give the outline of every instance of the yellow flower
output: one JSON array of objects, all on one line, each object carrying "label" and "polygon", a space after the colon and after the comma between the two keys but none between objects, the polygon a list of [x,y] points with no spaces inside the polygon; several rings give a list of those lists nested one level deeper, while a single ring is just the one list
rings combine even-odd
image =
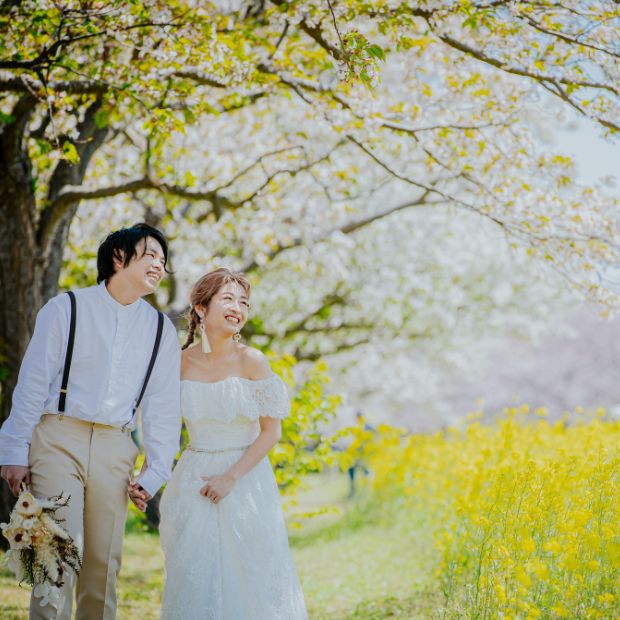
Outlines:
[{"label": "yellow flower", "polygon": [[538,579],[542,580],[546,580],[549,576],[550,572],[548,567],[541,559],[537,559],[532,567],[532,570]]},{"label": "yellow flower", "polygon": [[526,588],[531,587],[532,581],[530,577],[527,573],[522,567],[518,567],[516,571],[516,578],[518,582],[522,584]]},{"label": "yellow flower", "polygon": [[562,549],[562,547],[559,542],[555,539],[550,539],[550,540],[544,543],[543,548],[545,551],[553,553],[559,553]]},{"label": "yellow flower", "polygon": [[533,553],[536,549],[536,543],[530,536],[523,541],[522,546],[523,550],[528,553]]},{"label": "yellow flower", "polygon": [[498,601],[501,605],[505,603],[507,598],[506,595],[506,591],[504,587],[500,584],[496,584],[494,590],[495,588],[495,593]]},{"label": "yellow flower", "polygon": [[536,607],[532,605],[530,605],[527,609],[527,620],[535,620],[541,616],[542,612]]},{"label": "yellow flower", "polygon": [[613,594],[609,593],[605,593],[603,594],[598,596],[598,602],[604,605],[608,605],[614,602],[615,601],[615,597]]},{"label": "yellow flower", "polygon": [[[394,443],[394,429],[382,429],[369,442],[368,468],[374,473],[370,483],[377,499],[388,502],[396,500],[393,512],[418,523],[423,517],[437,540],[438,577],[443,587],[454,593],[453,611],[471,605],[471,587],[476,588],[474,616],[492,618],[537,618],[543,608],[551,617],[571,619],[586,599],[592,608],[583,613],[584,618],[610,618],[610,606],[618,603],[607,590],[620,589],[620,582],[610,570],[620,562],[617,540],[620,520],[620,496],[616,493],[620,468],[620,422],[597,417],[592,410],[585,411],[576,424],[569,419],[551,423],[540,412],[528,413],[527,406],[507,408],[503,419],[488,425],[478,421],[461,430],[453,429],[433,435],[413,435]],[[540,610],[532,604],[540,600]]]}]

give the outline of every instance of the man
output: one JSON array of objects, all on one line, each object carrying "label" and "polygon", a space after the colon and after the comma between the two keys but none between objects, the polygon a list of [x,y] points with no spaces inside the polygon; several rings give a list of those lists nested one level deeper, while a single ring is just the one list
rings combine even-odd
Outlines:
[{"label": "man", "polygon": [[[76,620],[114,619],[116,611],[116,580],[120,567],[128,494],[142,511],[147,502],[166,481],[179,446],[180,428],[180,347],[174,326],[165,316],[157,357],[153,356],[160,318],[156,310],[140,297],[153,292],[165,274],[168,249],[162,232],[143,223],[111,233],[97,250],[98,285],[75,291],[75,337],[66,392],[61,396],[72,314],[70,296],[64,293],[50,300],[38,313],[35,329],[21,366],[10,415],[0,430],[0,452],[1,474],[16,496],[22,482],[29,485],[35,496],[48,497],[65,493],[71,496],[68,508],[64,510],[65,526],[84,555],[80,577],[70,576],[63,587],[58,610],[31,597],[30,619],[71,618],[74,587],[77,601]],[[155,361],[141,403],[146,466],[137,481],[129,482],[138,452],[130,434],[135,424],[135,408],[153,357]]]}]

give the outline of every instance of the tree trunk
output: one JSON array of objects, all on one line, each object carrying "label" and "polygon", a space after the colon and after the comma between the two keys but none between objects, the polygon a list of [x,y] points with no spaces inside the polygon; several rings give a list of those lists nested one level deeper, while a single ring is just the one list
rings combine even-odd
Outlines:
[{"label": "tree trunk", "polygon": [[[79,202],[72,202],[55,208],[53,203],[65,185],[80,185],[92,156],[108,136],[108,128],[96,126],[96,114],[101,105],[99,100],[93,102],[87,109],[77,128],[80,133],[76,148],[81,160],[76,166],[60,160],[52,176],[48,194],[47,208],[39,213],[34,192],[35,182],[27,147],[27,129],[38,102],[32,95],[24,95],[15,105],[10,121],[0,125],[0,254],[0,424],[9,416],[12,394],[17,382],[20,365],[33,331],[37,312],[43,304],[56,294],[62,263],[63,251],[67,241],[71,222],[79,206]],[[14,500],[4,480],[0,487],[0,522],[7,522]],[[6,540],[0,535],[0,548],[6,548]]]},{"label": "tree trunk", "polygon": [[[0,128],[0,239],[0,377],[1,423],[7,418],[10,411],[12,393],[17,381],[19,368],[33,330],[36,314],[41,305],[42,266],[36,243],[36,205],[34,193],[31,164],[23,148],[23,132],[34,107],[34,101],[25,97],[15,106],[15,121]],[[0,489],[0,522],[5,522],[15,501],[4,480]],[[0,545],[6,547],[4,538],[0,536]]]}]

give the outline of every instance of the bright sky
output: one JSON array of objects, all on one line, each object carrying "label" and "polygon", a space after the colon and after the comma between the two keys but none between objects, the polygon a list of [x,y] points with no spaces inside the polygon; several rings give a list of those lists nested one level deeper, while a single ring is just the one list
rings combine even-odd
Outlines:
[{"label": "bright sky", "polygon": [[599,185],[599,189],[604,189],[600,184],[602,178],[606,176],[616,176],[616,181],[612,184],[606,183],[604,187],[607,194],[620,196],[620,138],[617,137],[613,140],[602,137],[602,131],[592,120],[580,118],[572,122],[569,127],[557,132],[554,137],[553,145],[554,149],[572,156],[578,167],[579,181],[585,184]]}]

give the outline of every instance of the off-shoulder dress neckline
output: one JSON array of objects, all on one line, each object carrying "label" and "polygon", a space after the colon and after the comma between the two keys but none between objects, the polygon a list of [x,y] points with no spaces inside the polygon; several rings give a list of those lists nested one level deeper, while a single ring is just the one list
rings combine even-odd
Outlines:
[{"label": "off-shoulder dress neckline", "polygon": [[181,382],[185,382],[190,383],[208,385],[217,385],[233,379],[236,379],[250,383],[259,383],[271,380],[279,375],[273,373],[267,377],[260,379],[250,379],[245,377],[235,376],[231,376],[215,381],[206,381],[187,379],[181,379]]}]

